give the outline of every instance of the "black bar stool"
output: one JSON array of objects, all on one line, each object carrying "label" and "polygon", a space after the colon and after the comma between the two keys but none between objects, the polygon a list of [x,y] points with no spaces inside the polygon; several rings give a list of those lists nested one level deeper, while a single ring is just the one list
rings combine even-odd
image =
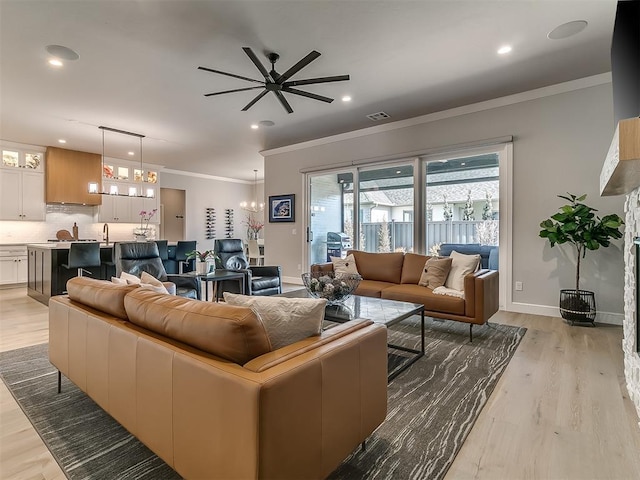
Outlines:
[{"label": "black bar stool", "polygon": [[[179,267],[179,274],[181,274],[193,270],[193,260],[187,260],[188,253],[196,250],[196,241],[178,241],[176,247],[176,253],[175,258],[178,263]],[[188,268],[184,269],[185,264]]]},{"label": "black bar stool", "polygon": [[71,243],[69,251],[68,262],[67,264],[62,264],[61,266],[67,269],[77,268],[79,277],[83,276],[83,272],[89,273],[91,276],[91,272],[83,269],[88,268],[101,266],[100,251],[100,244],[97,242],[87,242],[85,243]]}]

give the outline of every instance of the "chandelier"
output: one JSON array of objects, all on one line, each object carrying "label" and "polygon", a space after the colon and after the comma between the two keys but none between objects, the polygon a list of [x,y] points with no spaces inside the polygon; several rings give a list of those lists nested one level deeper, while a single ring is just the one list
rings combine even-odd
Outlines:
[{"label": "chandelier", "polygon": [[253,199],[253,201],[249,203],[245,201],[240,203],[240,207],[244,210],[249,212],[254,213],[260,212],[264,210],[264,203],[259,203],[258,205],[257,198],[257,169],[254,169]]},{"label": "chandelier", "polygon": [[[116,185],[112,185],[108,191],[99,191],[99,183],[95,182],[89,182],[88,187],[88,192],[92,194],[133,197],[152,198],[155,196],[155,189],[151,188],[147,188],[145,192],[143,188],[129,187],[127,193],[121,193]],[[144,172],[143,165],[143,152],[142,141],[145,136],[141,134],[125,131],[104,126],[98,126],[102,133],[102,138],[101,175],[104,175],[105,149],[105,131],[136,137],[139,139],[140,172]]]}]

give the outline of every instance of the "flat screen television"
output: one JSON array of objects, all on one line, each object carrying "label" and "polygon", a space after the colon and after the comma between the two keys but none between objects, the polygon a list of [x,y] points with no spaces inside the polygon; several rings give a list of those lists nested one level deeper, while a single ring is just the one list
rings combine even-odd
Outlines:
[{"label": "flat screen television", "polygon": [[616,14],[611,51],[612,81],[613,93],[615,126],[620,120],[640,116],[640,0],[626,0],[617,2]]}]

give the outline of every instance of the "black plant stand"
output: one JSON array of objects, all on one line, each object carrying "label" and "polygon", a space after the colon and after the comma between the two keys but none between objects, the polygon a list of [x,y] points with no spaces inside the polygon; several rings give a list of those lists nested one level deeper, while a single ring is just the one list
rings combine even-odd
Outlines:
[{"label": "black plant stand", "polygon": [[563,289],[560,293],[560,300],[559,305],[562,318],[570,322],[572,326],[576,323],[594,325],[596,314],[595,293],[590,291],[570,289]]}]

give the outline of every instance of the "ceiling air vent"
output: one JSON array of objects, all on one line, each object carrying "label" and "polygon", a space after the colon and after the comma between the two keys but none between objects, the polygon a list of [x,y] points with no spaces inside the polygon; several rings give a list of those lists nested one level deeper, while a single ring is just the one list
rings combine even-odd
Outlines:
[{"label": "ceiling air vent", "polygon": [[389,118],[391,116],[384,112],[378,112],[372,114],[366,115],[369,119],[373,121],[377,121]]}]

